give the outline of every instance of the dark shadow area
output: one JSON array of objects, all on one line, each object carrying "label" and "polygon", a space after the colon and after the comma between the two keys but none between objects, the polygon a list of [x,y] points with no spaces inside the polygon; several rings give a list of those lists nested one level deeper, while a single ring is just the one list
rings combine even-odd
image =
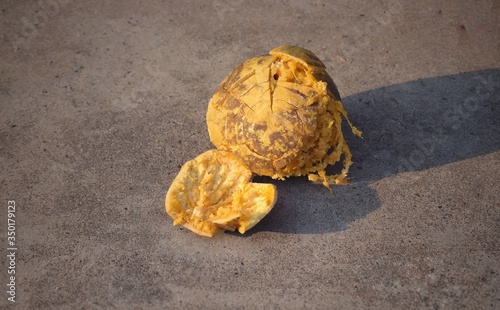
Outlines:
[{"label": "dark shadow area", "polygon": [[311,233],[327,233],[346,229],[355,220],[363,217],[380,207],[376,193],[368,187],[370,183],[402,172],[423,170],[490,153],[500,149],[500,69],[494,69],[423,79],[377,89],[357,94],[344,98],[343,102],[352,122],[365,134],[362,140],[351,135],[348,126],[344,126],[344,133],[351,149],[355,162],[350,171],[351,183],[346,186],[333,186],[333,195],[324,186],[309,183],[305,177],[288,179],[284,182],[260,177],[254,180],[260,182],[271,182],[277,185],[279,195],[277,205],[249,234],[265,231],[306,234]]}]

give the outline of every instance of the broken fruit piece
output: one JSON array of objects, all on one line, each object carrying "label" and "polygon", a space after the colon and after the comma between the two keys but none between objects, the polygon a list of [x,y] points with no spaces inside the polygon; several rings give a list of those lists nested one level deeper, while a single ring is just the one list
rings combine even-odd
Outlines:
[{"label": "broken fruit piece", "polygon": [[[326,67],[312,51],[295,46],[285,45],[274,49],[267,55],[251,58],[243,62],[224,79],[209,102],[206,120],[211,141],[219,149],[230,151],[242,160],[254,173],[280,179],[292,176],[308,175],[310,181],[322,182],[327,187],[332,183],[345,183],[351,160],[351,153],[341,131],[342,118],[347,120],[354,134],[361,137],[362,133],[349,123],[336,86],[326,71]],[[325,171],[326,167],[340,161],[343,156],[343,168],[339,174],[328,176]]]},{"label": "broken fruit piece", "polygon": [[219,150],[209,150],[184,164],[168,190],[165,203],[166,211],[174,220],[174,225],[181,225],[200,235],[211,237],[219,231],[226,230],[234,231],[236,229],[242,234],[255,225],[272,209],[276,201],[277,193],[274,184],[251,183],[252,173],[244,163],[230,152]]}]

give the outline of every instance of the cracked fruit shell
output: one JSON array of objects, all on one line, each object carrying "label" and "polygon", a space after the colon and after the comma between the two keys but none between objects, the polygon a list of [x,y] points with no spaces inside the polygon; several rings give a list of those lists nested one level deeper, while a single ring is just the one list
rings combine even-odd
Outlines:
[{"label": "cracked fruit shell", "polygon": [[[269,55],[257,56],[244,61],[224,79],[209,102],[206,120],[211,141],[219,149],[230,151],[241,159],[254,173],[280,179],[292,176],[308,175],[311,181],[321,182],[328,187],[332,183],[344,183],[351,163],[351,153],[341,131],[343,117],[347,120],[354,134],[361,136],[361,132],[348,121],[346,112],[340,100],[340,96],[336,86],[326,71],[325,66],[314,53],[301,47],[284,45],[270,51]],[[326,175],[325,168],[339,161],[343,158],[343,169],[337,175]]]}]

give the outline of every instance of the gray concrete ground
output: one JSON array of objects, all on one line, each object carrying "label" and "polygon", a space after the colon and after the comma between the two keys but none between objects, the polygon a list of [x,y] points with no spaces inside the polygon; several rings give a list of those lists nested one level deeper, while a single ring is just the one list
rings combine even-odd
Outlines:
[{"label": "gray concrete ground", "polygon": [[[500,7],[497,1],[376,1],[193,1],[92,1],[58,0],[25,1],[5,0],[0,2],[0,155],[2,207],[0,213],[2,243],[0,308],[16,305],[20,309],[382,309],[500,309],[500,111]],[[315,52],[323,60],[337,84],[352,121],[366,134],[363,140],[347,135],[354,157],[350,184],[329,191],[300,177],[277,183],[280,198],[271,213],[248,234],[226,233],[210,240],[174,226],[164,211],[164,194],[183,163],[211,147],[205,124],[206,104],[219,83],[240,61],[286,43],[303,46]],[[15,225],[15,256],[9,256],[8,219],[10,200],[15,201]],[[8,300],[10,275],[8,270],[15,270],[15,304]]]}]

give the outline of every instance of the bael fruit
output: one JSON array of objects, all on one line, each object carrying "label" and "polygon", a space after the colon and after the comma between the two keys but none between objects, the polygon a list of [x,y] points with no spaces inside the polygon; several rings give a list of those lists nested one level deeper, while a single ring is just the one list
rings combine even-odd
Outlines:
[{"label": "bael fruit", "polygon": [[179,173],[173,181],[167,193],[165,203],[166,212],[174,219],[174,225],[181,225],[200,235],[211,237],[216,233],[223,230],[238,231],[242,234],[255,225],[272,209],[276,201],[277,193],[275,186],[271,184],[251,183],[252,173],[236,156],[229,152],[221,150],[209,150],[184,164]]},{"label": "bael fruit", "polygon": [[[270,51],[269,55],[258,56],[245,61],[229,74],[220,85],[209,102],[206,118],[211,141],[219,149],[207,151],[183,165],[167,192],[165,203],[166,212],[174,219],[174,225],[182,225],[200,235],[210,237],[223,230],[238,231],[243,234],[259,222],[274,206],[277,196],[276,187],[271,184],[251,183],[252,175],[257,174],[282,179],[292,176],[308,175],[309,180],[321,183],[329,188],[330,184],[346,183],[349,167],[352,163],[350,151],[341,131],[342,120],[346,119],[354,134],[361,137],[362,133],[350,123],[335,84],[326,71],[325,66],[312,51],[295,46],[285,45]],[[336,175],[327,175],[325,169],[343,158],[343,169]]]},{"label": "bael fruit", "polygon": [[[325,66],[314,53],[301,47],[284,45],[270,51],[269,55],[257,56],[244,61],[224,79],[209,102],[206,120],[211,141],[219,149],[230,151],[242,160],[254,173],[278,179],[283,179],[290,176],[308,175],[309,180],[322,183],[329,188],[330,183],[345,183],[349,167],[352,163],[350,151],[341,131],[342,118],[347,120],[354,134],[361,137],[362,133],[353,126],[347,118],[347,114],[340,100],[340,96],[336,86],[326,71]],[[344,159],[342,171],[335,175],[326,175],[325,168],[341,160],[342,155]]]}]

